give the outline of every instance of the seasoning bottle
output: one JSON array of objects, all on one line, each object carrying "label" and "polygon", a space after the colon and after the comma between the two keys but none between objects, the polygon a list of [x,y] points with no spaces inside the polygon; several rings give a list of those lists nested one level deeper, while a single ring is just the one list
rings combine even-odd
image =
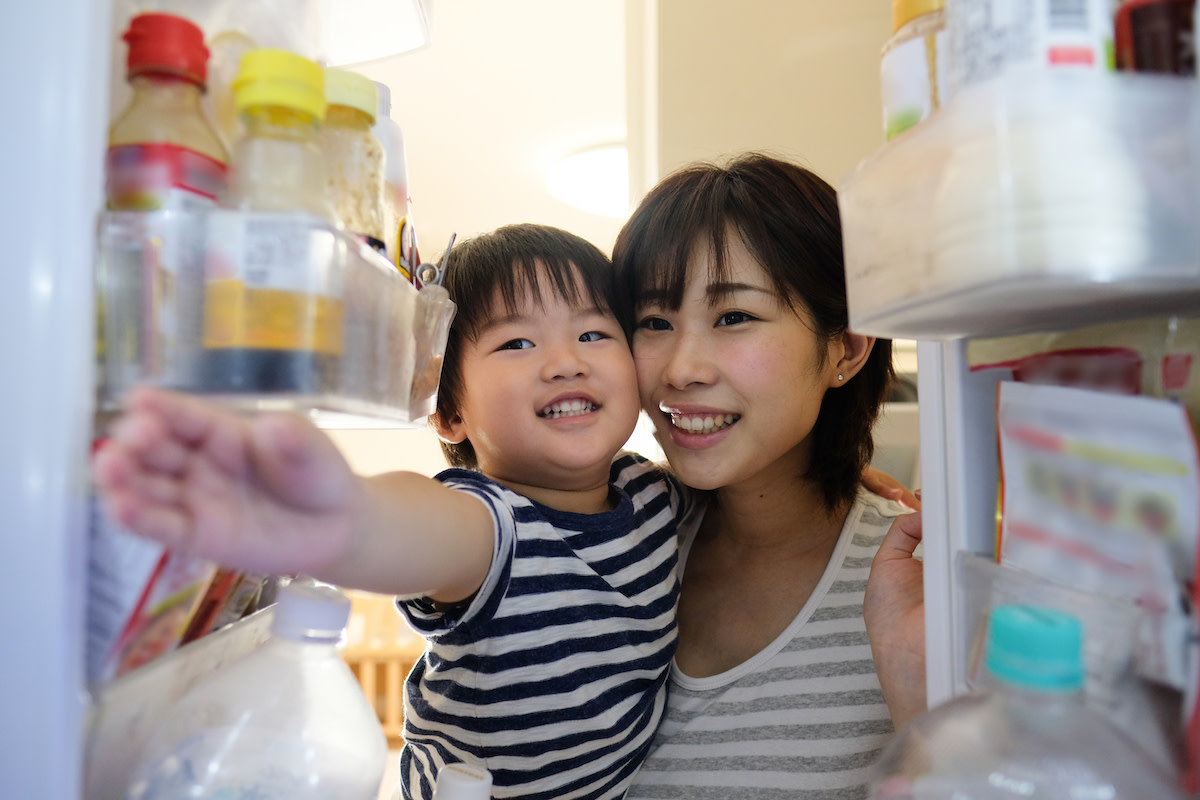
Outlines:
[{"label": "seasoning bottle", "polygon": [[375,83],[363,76],[347,70],[327,68],[325,72],[325,90],[328,107],[325,123],[319,135],[319,141],[325,156],[330,197],[346,230],[359,236],[375,249],[386,254],[384,223],[384,152],[382,144],[373,131],[378,101]]},{"label": "seasoning bottle", "polygon": [[399,236],[400,222],[409,216],[409,197],[406,153],[402,129],[391,117],[391,92],[386,84],[375,82],[378,98],[375,126],[373,130],[383,146],[385,167],[384,184],[384,239],[387,253],[396,265],[401,263]]},{"label": "seasoning bottle", "polygon": [[[128,45],[126,68],[132,97],[110,125],[105,167],[107,208],[115,212],[190,212],[213,208],[226,185],[228,153],[202,110],[209,56],[201,29],[186,18],[164,13],[145,13],[134,17],[122,38]],[[174,215],[115,221],[105,229],[105,267],[98,277],[96,351],[101,405],[117,401],[131,382],[151,377],[169,382],[180,382],[188,360],[181,354],[199,343],[201,322],[197,304],[190,302],[201,290],[198,262],[200,250],[188,218]]]},{"label": "seasoning bottle", "polygon": [[328,196],[324,157],[316,138],[326,110],[323,69],[316,63],[288,51],[260,48],[244,55],[232,90],[247,134],[234,147],[232,176],[222,206],[244,213],[218,216],[210,227],[210,253],[207,269],[202,390],[212,392],[311,392],[323,390],[336,378],[342,347],[342,303],[338,275],[329,275],[328,263],[320,263],[315,234],[341,225]]},{"label": "seasoning bottle", "polygon": [[224,145],[200,109],[205,86],[208,54],[201,29],[187,19],[169,14],[149,13],[134,17],[122,39],[128,44],[127,75],[133,94],[131,100],[110,126],[106,167],[106,192],[109,209],[117,210],[187,209],[213,207],[225,185],[228,156]]},{"label": "seasoning bottle", "polygon": [[883,46],[881,56],[881,86],[885,137],[889,140],[923,120],[940,107],[943,102],[946,50],[945,0],[892,0],[893,34]]}]

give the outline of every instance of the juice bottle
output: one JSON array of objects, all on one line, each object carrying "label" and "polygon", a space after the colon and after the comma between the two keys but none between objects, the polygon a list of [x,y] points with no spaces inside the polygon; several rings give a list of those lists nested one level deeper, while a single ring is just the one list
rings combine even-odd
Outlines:
[{"label": "juice bottle", "polygon": [[387,255],[384,237],[384,199],[385,159],[383,146],[372,130],[376,120],[377,93],[375,84],[364,76],[347,70],[329,68],[324,72],[328,112],[318,138],[325,156],[330,196],[345,228],[361,237],[373,248]]},{"label": "juice bottle", "polygon": [[213,392],[312,392],[329,388],[336,377],[342,350],[342,300],[336,270],[329,270],[330,246],[321,233],[341,225],[328,196],[324,157],[316,137],[326,113],[323,70],[316,63],[288,51],[260,48],[245,54],[232,88],[246,132],[234,147],[232,176],[221,206],[242,213],[218,215],[211,229],[205,303],[202,390]]}]

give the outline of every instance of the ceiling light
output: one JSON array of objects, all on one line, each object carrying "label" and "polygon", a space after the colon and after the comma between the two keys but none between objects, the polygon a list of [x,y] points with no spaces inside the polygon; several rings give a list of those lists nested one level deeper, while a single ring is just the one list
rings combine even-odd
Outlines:
[{"label": "ceiling light", "polygon": [[400,54],[425,46],[431,40],[426,7],[429,0],[333,0],[321,0],[321,11],[323,46],[326,63],[331,66],[341,66],[371,61]]},{"label": "ceiling light", "polygon": [[629,212],[628,154],[624,144],[615,144],[590,148],[565,157],[551,166],[547,179],[548,190],[558,199],[575,207],[593,214],[612,217],[626,217]]}]

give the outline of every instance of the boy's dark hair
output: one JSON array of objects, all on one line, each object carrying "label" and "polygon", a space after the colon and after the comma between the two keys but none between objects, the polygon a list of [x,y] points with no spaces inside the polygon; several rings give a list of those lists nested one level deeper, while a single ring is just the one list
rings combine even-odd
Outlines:
[{"label": "boy's dark hair", "polygon": [[[729,232],[734,230],[769,277],[778,293],[793,310],[804,309],[811,315],[818,337],[829,342],[849,329],[841,228],[835,189],[809,170],[759,153],[749,153],[722,166],[709,163],[694,164],[667,177],[648,193],[616,238],[613,255],[621,303],[620,316],[629,333],[635,323],[637,298],[652,290],[671,310],[681,307],[689,260],[697,243],[707,243],[713,254],[711,279],[723,282],[728,274],[727,253]],[[832,510],[854,498],[873,453],[872,429],[893,376],[890,339],[877,339],[866,364],[846,385],[826,392],[812,434],[814,452],[807,477],[821,485],[826,507]]]},{"label": "boy's dark hair", "polygon": [[[448,335],[437,399],[437,413],[446,421],[457,415],[463,392],[462,352],[465,345],[476,340],[484,325],[500,313],[515,313],[528,297],[541,304],[547,291],[571,304],[586,304],[617,313],[614,277],[609,257],[589,242],[564,230],[544,225],[522,224],[502,227],[452,247],[442,284],[458,307]],[[451,466],[477,470],[477,456],[469,440],[459,444],[441,443],[443,453]]]}]

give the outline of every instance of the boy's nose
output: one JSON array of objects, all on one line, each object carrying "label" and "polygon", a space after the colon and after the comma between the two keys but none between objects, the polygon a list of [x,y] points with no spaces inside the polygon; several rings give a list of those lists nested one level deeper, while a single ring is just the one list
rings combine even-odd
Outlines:
[{"label": "boy's nose", "polygon": [[577,347],[570,344],[551,347],[543,369],[543,376],[545,380],[553,380],[568,379],[586,376],[589,370],[587,361]]}]

